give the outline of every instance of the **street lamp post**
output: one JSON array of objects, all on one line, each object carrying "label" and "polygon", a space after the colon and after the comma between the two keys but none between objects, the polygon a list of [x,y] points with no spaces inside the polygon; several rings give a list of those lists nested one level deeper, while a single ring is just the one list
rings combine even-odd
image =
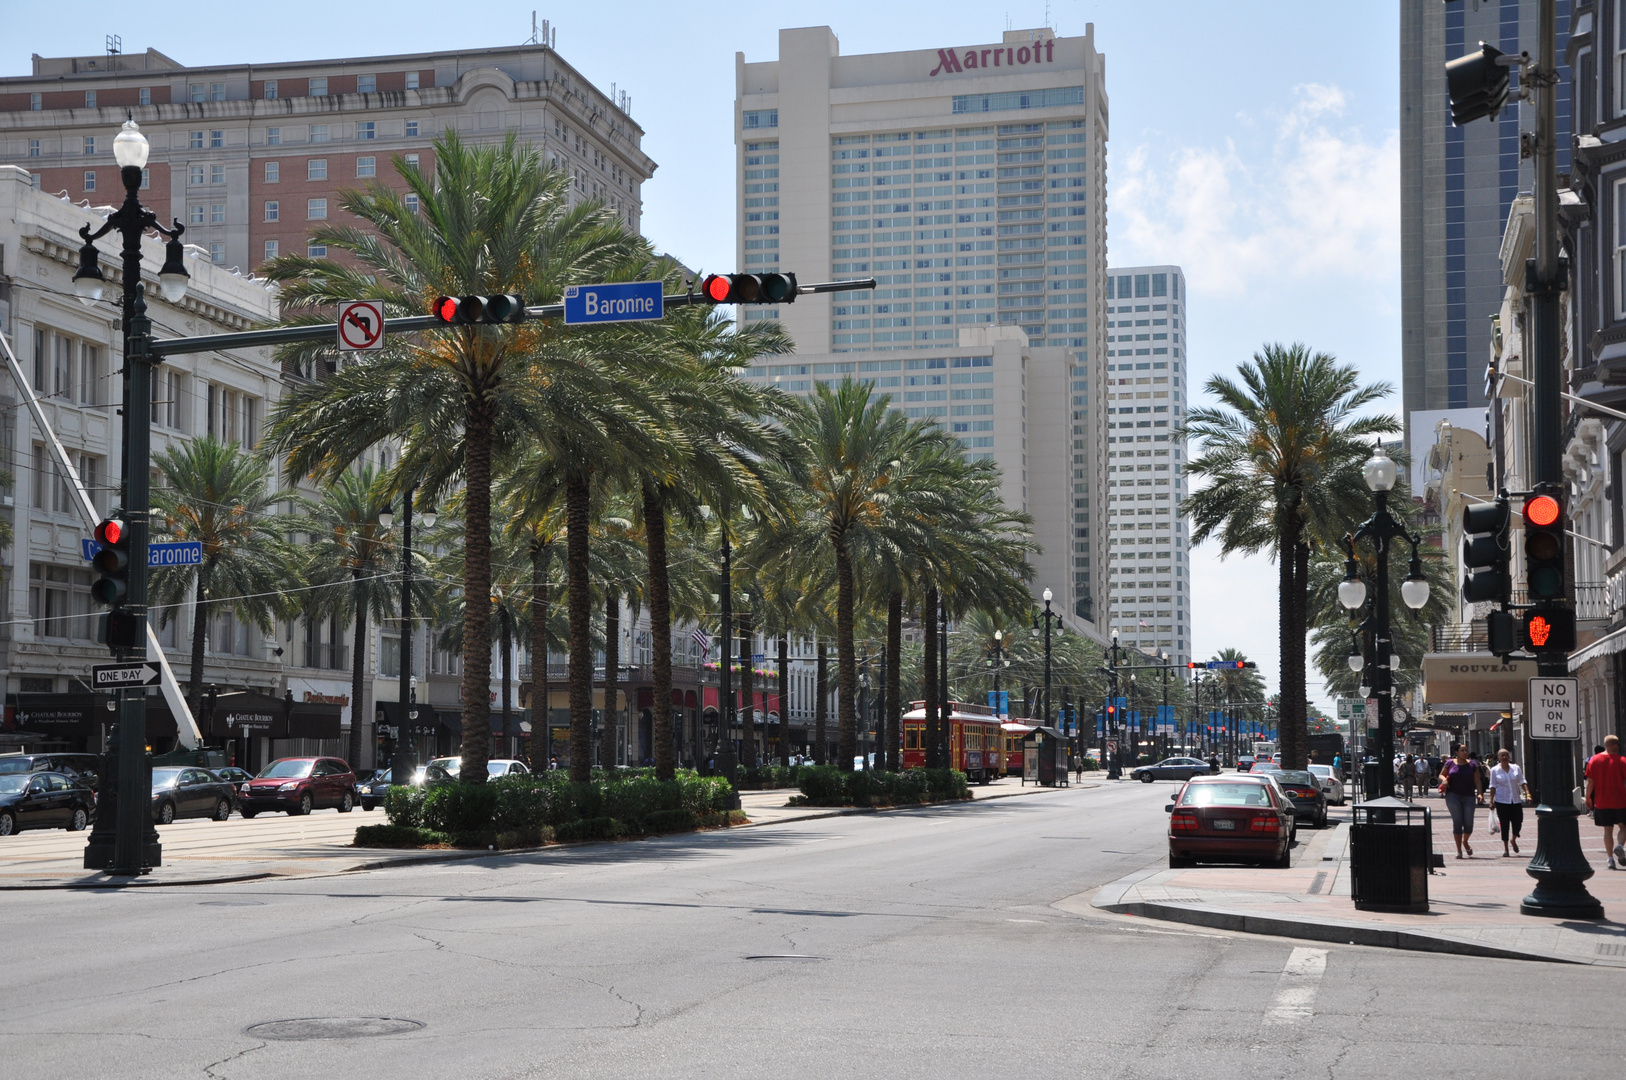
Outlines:
[{"label": "street lamp post", "polygon": [[[1160,649],[1159,656],[1162,667],[1162,705],[1154,728],[1160,735],[1163,724],[1170,723],[1168,701],[1168,679],[1171,669],[1170,658],[1167,649]],[[1165,735],[1164,751],[1153,756],[1167,757],[1167,736]]]},{"label": "street lamp post", "polygon": [[1372,542],[1376,557],[1375,594],[1373,598],[1373,647],[1368,681],[1378,701],[1378,797],[1394,796],[1393,670],[1397,663],[1390,622],[1389,569],[1390,542],[1398,537],[1411,545],[1411,563],[1401,589],[1403,602],[1414,611],[1426,606],[1430,588],[1423,578],[1417,550],[1419,539],[1408,532],[1387,510],[1388,494],[1398,478],[1398,467],[1379,445],[1363,467],[1363,476],[1374,496],[1375,508],[1372,516],[1345,540],[1348,555],[1345,577],[1338,587],[1339,601],[1352,612],[1366,603],[1366,585],[1359,577],[1353,546],[1364,539]]},{"label": "street lamp post", "polygon": [[[401,527],[402,562],[401,611],[401,633],[398,680],[399,728],[391,770],[391,784],[410,784],[416,768],[416,749],[412,734],[413,723],[418,715],[412,684],[412,541],[414,484],[410,483],[403,490]],[[392,508],[387,507],[378,516],[379,525],[388,530],[395,522]],[[437,516],[432,509],[422,514],[425,527],[433,527]]]},{"label": "street lamp post", "polygon": [[[121,237],[122,300],[121,305],[124,363],[122,486],[123,515],[130,533],[126,596],[122,602],[122,630],[111,650],[118,660],[135,660],[146,656],[149,513],[150,405],[153,364],[151,330],[141,280],[141,240],[152,229],[168,240],[159,282],[165,298],[174,304],[184,297],[188,281],[180,239],[185,227],[176,219],[168,229],[138,199],[150,146],[133,120],[126,122],[114,140],[114,154],[126,194],[123,204],[93,233],[88,225],[81,228],[80,264],[72,280],[77,294],[89,306],[101,301],[105,285],[94,240],[116,229]],[[161,847],[150,814],[150,760],[146,751],[146,690],[117,691],[118,723],[109,742],[109,758],[103,767],[98,819],[85,847],[83,867],[133,877],[161,864]]]},{"label": "street lamp post", "polygon": [[1042,594],[1044,610],[1034,616],[1034,632],[1037,633],[1038,622],[1042,619],[1044,626],[1044,648],[1043,701],[1041,710],[1042,726],[1050,727],[1051,721],[1052,649],[1052,620],[1055,621],[1057,635],[1061,632],[1061,617],[1059,613],[1053,612],[1051,607],[1053,596],[1052,590],[1045,588]]},{"label": "street lamp post", "polygon": [[1102,734],[1102,752],[1107,768],[1107,779],[1121,779],[1120,750],[1109,751],[1108,743],[1121,738],[1119,725],[1120,717],[1117,708],[1119,682],[1117,672],[1120,656],[1119,631],[1113,627],[1106,671],[1108,677],[1109,695],[1103,717]]},{"label": "street lamp post", "polygon": [[1001,703],[1000,690],[1000,680],[1002,668],[1009,665],[1009,661],[1005,659],[1005,651],[1003,645],[1004,632],[1001,628],[993,631],[993,658],[988,662],[993,671],[993,700],[996,717],[1004,717],[1005,711]]},{"label": "street lamp post", "polygon": [[[713,754],[717,767],[733,781],[732,753],[725,754],[723,746],[731,737],[734,711],[732,669],[733,633],[731,575],[732,552],[725,504],[718,516],[720,539],[720,650],[720,687],[717,732],[713,745]],[[701,506],[702,517],[709,520],[713,513],[709,506]]]}]

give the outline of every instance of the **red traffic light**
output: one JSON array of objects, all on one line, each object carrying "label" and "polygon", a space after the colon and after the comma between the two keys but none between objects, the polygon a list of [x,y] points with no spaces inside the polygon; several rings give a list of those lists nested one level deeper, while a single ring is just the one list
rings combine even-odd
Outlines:
[{"label": "red traffic light", "polygon": [[795,274],[757,274],[709,275],[702,281],[701,290],[703,296],[712,303],[746,304],[793,303],[799,292]]},{"label": "red traffic light", "polygon": [[435,300],[432,306],[432,315],[442,322],[449,324],[456,322],[459,312],[460,302],[458,298],[452,297],[440,297]]},{"label": "red traffic light", "polygon": [[711,275],[704,280],[702,287],[703,293],[714,303],[727,303],[732,287],[732,283],[729,278],[721,275]]},{"label": "red traffic light", "polygon": [[437,297],[430,306],[431,316],[444,325],[464,325],[517,323],[525,320],[524,299],[511,293],[487,296]]},{"label": "red traffic light", "polygon": [[103,545],[112,546],[119,545],[126,535],[126,529],[124,523],[120,520],[115,518],[105,520],[98,524],[94,531],[94,536],[97,542]]},{"label": "red traffic light", "polygon": [[1539,526],[1549,526],[1557,522],[1561,514],[1561,507],[1556,499],[1547,495],[1539,495],[1527,500],[1524,505],[1523,513],[1527,523]]}]

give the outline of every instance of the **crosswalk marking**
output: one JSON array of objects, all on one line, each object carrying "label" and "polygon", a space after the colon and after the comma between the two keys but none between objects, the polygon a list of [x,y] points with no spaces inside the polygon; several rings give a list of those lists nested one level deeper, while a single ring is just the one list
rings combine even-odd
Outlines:
[{"label": "crosswalk marking", "polygon": [[1295,1024],[1307,1021],[1312,1017],[1320,983],[1326,969],[1327,950],[1298,947],[1293,949],[1278,980],[1274,994],[1264,1017],[1265,1025]]}]

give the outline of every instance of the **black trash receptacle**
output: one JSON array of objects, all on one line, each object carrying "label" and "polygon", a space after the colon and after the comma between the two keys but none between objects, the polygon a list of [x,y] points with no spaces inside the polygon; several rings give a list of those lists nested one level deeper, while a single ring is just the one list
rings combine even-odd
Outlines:
[{"label": "black trash receptacle", "polygon": [[1432,859],[1430,810],[1391,796],[1358,804],[1352,810],[1350,861],[1354,907],[1363,910],[1427,913],[1428,909],[1428,877]]},{"label": "black trash receptacle", "polygon": [[1375,797],[1380,785],[1379,764],[1375,761],[1367,761],[1363,763],[1362,774],[1362,800],[1369,800]]}]

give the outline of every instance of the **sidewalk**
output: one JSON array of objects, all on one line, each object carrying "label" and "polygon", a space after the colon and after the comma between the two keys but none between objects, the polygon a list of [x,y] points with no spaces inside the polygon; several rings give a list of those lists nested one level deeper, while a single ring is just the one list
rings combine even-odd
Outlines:
[{"label": "sidewalk", "polygon": [[1101,888],[1091,900],[1093,907],[1113,912],[1252,933],[1457,954],[1626,967],[1626,873],[1604,869],[1599,831],[1584,817],[1581,824],[1582,848],[1595,871],[1586,887],[1604,906],[1606,919],[1596,922],[1568,921],[1521,915],[1518,907],[1535,882],[1524,870],[1535,847],[1534,816],[1527,807],[1521,855],[1502,858],[1499,832],[1489,829],[1486,810],[1479,810],[1473,857],[1457,861],[1444,804],[1436,797],[1423,802],[1432,811],[1433,849],[1446,855],[1444,868],[1429,875],[1429,913],[1421,915],[1359,911],[1353,906],[1348,858],[1348,810],[1334,810],[1334,824],[1324,831],[1301,827],[1291,870],[1220,866],[1171,871],[1164,860]]}]

